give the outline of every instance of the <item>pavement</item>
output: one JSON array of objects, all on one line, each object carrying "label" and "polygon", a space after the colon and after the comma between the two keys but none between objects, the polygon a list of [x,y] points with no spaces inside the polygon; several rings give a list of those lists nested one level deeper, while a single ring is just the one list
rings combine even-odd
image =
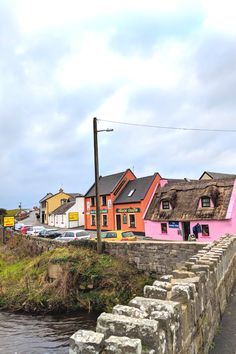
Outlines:
[{"label": "pavement", "polygon": [[209,354],[236,354],[236,284],[235,284],[231,294],[229,302],[226,308],[220,325],[217,333],[213,341],[211,351],[210,349]]}]

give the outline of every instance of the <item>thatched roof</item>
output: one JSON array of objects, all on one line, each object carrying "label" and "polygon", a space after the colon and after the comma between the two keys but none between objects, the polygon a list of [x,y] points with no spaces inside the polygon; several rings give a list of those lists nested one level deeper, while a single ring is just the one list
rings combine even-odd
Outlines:
[{"label": "thatched roof", "polygon": [[[168,185],[168,184],[163,187],[159,187],[149,207],[145,217],[146,220],[159,221],[181,221],[181,220],[185,221],[207,219],[220,220],[225,219],[227,212],[234,184],[234,179],[228,179],[216,180],[202,180],[189,182],[185,182]],[[210,197],[214,204],[214,208],[198,208],[200,198],[205,196]],[[161,209],[161,200],[169,201],[171,208],[170,210],[166,210]]]}]

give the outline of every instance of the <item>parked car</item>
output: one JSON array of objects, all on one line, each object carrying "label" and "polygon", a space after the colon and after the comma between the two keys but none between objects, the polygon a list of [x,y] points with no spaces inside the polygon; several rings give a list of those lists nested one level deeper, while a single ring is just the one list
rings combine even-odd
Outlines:
[{"label": "parked car", "polygon": [[46,229],[44,228],[46,227],[40,226],[34,226],[28,230],[26,234],[30,236],[35,236],[39,235],[40,232]]},{"label": "parked car", "polygon": [[23,225],[25,226],[21,227],[20,231],[22,234],[26,234],[29,229],[32,228],[32,225]]},{"label": "parked car", "polygon": [[67,231],[63,234],[55,239],[57,241],[67,242],[70,241],[76,241],[90,239],[91,236],[90,233],[84,230],[69,230],[71,231]]},{"label": "parked car", "polygon": [[109,231],[101,235],[101,240],[104,241],[136,241],[137,238],[136,237],[131,231],[126,231],[119,230],[115,231]]},{"label": "parked car", "polygon": [[41,237],[47,238],[54,239],[62,235],[61,232],[56,229],[45,229],[41,231],[38,236]]},{"label": "parked car", "polygon": [[21,223],[19,222],[15,224],[14,229],[16,231],[20,231],[23,226],[25,226],[24,223]]}]

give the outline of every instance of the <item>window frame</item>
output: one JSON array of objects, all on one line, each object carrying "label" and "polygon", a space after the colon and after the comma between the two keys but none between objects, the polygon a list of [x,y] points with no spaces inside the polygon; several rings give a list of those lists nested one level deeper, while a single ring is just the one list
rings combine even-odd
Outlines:
[{"label": "window frame", "polygon": [[[207,196],[203,196],[202,198],[201,196],[201,207],[204,208],[210,208],[211,206],[211,198]],[[204,205],[205,204],[207,205]]]},{"label": "window frame", "polygon": [[[106,214],[102,214],[102,226],[107,227],[108,227],[108,215]],[[104,219],[106,219],[106,223],[104,223]]]},{"label": "window frame", "polygon": [[96,215],[95,214],[91,214],[91,218],[90,225],[92,226],[96,226]]},{"label": "window frame", "polygon": [[[165,235],[168,234],[168,227],[166,222],[161,222],[161,234]],[[165,232],[163,228],[167,229],[166,230]]]},{"label": "window frame", "polygon": [[91,197],[90,200],[90,207],[95,207],[95,197]]},{"label": "window frame", "polygon": [[[106,206],[107,204],[107,196],[106,195],[102,195],[101,198],[101,204],[102,206]],[[105,200],[105,204],[104,202]]]},{"label": "window frame", "polygon": [[[134,214],[129,214],[129,228],[136,228],[136,215]],[[131,217],[135,218],[134,219],[134,225],[132,224]]]},{"label": "window frame", "polygon": [[[201,226],[202,232],[202,236],[205,237],[209,237],[210,235],[210,233],[209,224],[202,224]],[[207,232],[204,231],[204,228],[207,228]]]},{"label": "window frame", "polygon": [[[170,202],[167,200],[162,200],[162,210],[170,210]],[[168,206],[167,208],[165,205],[165,204]]]}]

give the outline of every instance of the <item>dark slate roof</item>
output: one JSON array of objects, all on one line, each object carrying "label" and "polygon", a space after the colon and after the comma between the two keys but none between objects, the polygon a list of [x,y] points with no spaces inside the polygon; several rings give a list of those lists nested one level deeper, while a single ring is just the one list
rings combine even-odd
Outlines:
[{"label": "dark slate roof", "polygon": [[[206,219],[221,220],[225,218],[226,216],[234,184],[234,179],[208,180],[201,180],[189,182],[185,182],[167,185],[158,188],[146,214],[145,219],[155,221],[185,221]],[[209,196],[213,202],[215,206],[214,208],[198,208],[199,199],[204,196]],[[163,200],[169,201],[171,205],[171,210],[165,210],[161,209],[161,201]]]},{"label": "dark slate roof", "polygon": [[[124,175],[127,172],[126,171],[106,176],[100,176],[99,181],[99,191],[100,195],[107,195],[111,193],[115,188],[118,183]],[[95,190],[95,182],[85,195],[85,197],[92,197],[96,195]]]},{"label": "dark slate roof", "polygon": [[222,173],[214,172],[204,171],[200,178],[199,178],[200,180],[205,173],[209,175],[208,176],[212,178],[213,179],[231,178],[236,177],[236,175],[234,174]]},{"label": "dark slate roof", "polygon": [[[118,204],[129,203],[138,202],[142,200],[143,200],[149,189],[157,174],[153,174],[155,175],[135,179],[128,182],[124,188],[120,193],[114,202],[114,204]],[[128,195],[133,189],[134,191],[130,197]]]},{"label": "dark slate roof", "polygon": [[38,202],[41,203],[46,200],[52,196],[54,195],[51,193],[47,193],[46,196],[45,196]]},{"label": "dark slate roof", "polygon": [[72,202],[68,202],[63,204],[57,208],[52,212],[50,213],[56,215],[61,215],[66,213],[71,207],[75,205],[75,203],[73,200]]},{"label": "dark slate roof", "polygon": [[80,193],[65,193],[68,194],[74,198],[78,197],[82,197],[84,196]]}]

